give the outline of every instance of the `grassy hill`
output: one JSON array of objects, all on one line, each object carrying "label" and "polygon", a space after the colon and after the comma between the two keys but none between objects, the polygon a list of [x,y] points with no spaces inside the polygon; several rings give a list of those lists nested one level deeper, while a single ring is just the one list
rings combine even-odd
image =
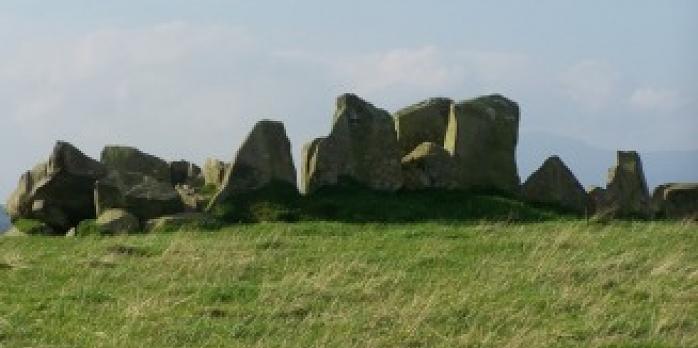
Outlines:
[{"label": "grassy hill", "polygon": [[133,236],[66,238],[31,237],[0,238],[0,347],[97,347],[101,346],[196,347],[467,347],[698,347],[698,228],[695,224],[663,222],[618,222],[602,226],[571,220],[528,223],[465,222],[369,223],[320,222],[241,224],[214,231],[191,231]]}]

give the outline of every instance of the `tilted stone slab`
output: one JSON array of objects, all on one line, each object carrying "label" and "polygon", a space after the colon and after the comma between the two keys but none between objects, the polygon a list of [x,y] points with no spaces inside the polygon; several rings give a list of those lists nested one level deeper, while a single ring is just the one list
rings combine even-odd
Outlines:
[{"label": "tilted stone slab", "polygon": [[402,165],[404,182],[403,187],[409,190],[417,190],[433,188],[444,189],[453,189],[457,187],[457,173],[454,159],[450,155],[443,147],[437,144],[429,142],[426,142],[419,145],[410,153],[401,160]]}]

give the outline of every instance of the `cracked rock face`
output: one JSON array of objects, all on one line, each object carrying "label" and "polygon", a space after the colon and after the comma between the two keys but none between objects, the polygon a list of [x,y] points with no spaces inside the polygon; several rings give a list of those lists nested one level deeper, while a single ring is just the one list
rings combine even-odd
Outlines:
[{"label": "cracked rock face", "polygon": [[400,153],[393,118],[387,111],[380,109],[352,94],[344,94],[337,98],[332,130],[328,136],[316,139],[304,146],[302,162],[302,188],[304,192],[311,193],[325,186],[334,186],[346,179],[375,190],[394,191],[402,187],[402,175],[400,161]]}]

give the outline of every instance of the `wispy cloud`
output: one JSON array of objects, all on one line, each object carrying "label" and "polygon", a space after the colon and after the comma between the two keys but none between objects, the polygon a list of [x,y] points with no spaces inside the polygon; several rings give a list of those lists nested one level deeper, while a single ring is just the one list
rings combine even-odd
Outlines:
[{"label": "wispy cloud", "polygon": [[641,87],[632,92],[628,100],[630,106],[636,109],[648,111],[671,111],[676,109],[683,104],[683,99],[679,91],[672,89],[648,87]]},{"label": "wispy cloud", "polygon": [[561,85],[566,95],[580,105],[591,110],[598,110],[603,108],[616,101],[619,94],[620,73],[609,64],[603,62],[592,60],[586,60],[577,63],[561,73],[560,78]]}]

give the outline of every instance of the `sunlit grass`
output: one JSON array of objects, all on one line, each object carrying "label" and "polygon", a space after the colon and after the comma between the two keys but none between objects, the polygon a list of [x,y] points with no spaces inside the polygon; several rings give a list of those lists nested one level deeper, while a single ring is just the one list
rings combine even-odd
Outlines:
[{"label": "sunlit grass", "polygon": [[606,225],[589,225],[581,221],[516,224],[481,222],[460,223],[364,224],[315,222],[238,225],[213,232],[184,232],[130,236],[70,238],[26,237],[0,238],[0,347],[44,346],[55,347],[129,346],[170,347],[459,347],[698,347],[698,226],[688,223],[653,222],[649,223],[619,222]]}]

